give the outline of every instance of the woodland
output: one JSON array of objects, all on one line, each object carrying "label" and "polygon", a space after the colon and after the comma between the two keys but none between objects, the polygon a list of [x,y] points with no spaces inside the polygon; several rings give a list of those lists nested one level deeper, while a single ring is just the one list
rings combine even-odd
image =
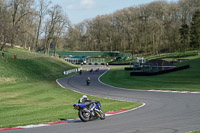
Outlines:
[{"label": "woodland", "polygon": [[177,2],[156,1],[151,3],[137,6],[132,6],[116,11],[112,14],[99,15],[94,18],[85,20],[77,24],[72,24],[67,16],[67,13],[58,5],[53,5],[51,1],[47,2],[46,0],[0,0],[0,50],[3,51],[8,44],[12,49],[15,46],[19,46],[34,51],[42,51],[46,54],[48,54],[50,50],[67,50],[90,51],[117,51],[135,54],[154,55],[179,51],[196,50],[200,50],[200,0],[180,0]]}]

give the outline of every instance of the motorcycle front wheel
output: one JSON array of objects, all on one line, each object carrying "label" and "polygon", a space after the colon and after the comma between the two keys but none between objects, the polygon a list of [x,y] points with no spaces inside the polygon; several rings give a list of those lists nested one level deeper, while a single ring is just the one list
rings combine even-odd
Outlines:
[{"label": "motorcycle front wheel", "polygon": [[101,110],[99,111],[100,115],[100,119],[103,120],[105,119],[105,113]]},{"label": "motorcycle front wheel", "polygon": [[84,122],[86,122],[90,120],[90,113],[88,113],[82,110],[79,110],[78,114],[80,119]]}]

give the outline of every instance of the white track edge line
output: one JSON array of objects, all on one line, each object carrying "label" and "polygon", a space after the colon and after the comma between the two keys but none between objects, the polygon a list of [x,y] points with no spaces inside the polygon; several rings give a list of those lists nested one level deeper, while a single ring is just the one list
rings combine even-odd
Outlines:
[{"label": "white track edge line", "polygon": [[141,91],[146,92],[156,92],[167,93],[171,93],[186,94],[200,94],[200,92],[185,91],[173,91],[159,90],[141,90],[133,89],[121,88],[117,87],[104,83],[100,80],[101,77],[109,71],[105,71],[102,75],[99,76],[98,81],[102,84],[110,87],[119,89],[124,90],[136,91],[140,91],[141,93]]}]

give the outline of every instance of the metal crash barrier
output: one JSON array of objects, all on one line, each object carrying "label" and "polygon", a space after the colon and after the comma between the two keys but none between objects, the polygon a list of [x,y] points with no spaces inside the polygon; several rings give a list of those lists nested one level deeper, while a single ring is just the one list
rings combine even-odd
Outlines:
[{"label": "metal crash barrier", "polygon": [[80,68],[75,68],[77,69],[73,69],[66,71],[63,72],[64,75],[67,75],[74,72],[78,72],[82,69]]}]

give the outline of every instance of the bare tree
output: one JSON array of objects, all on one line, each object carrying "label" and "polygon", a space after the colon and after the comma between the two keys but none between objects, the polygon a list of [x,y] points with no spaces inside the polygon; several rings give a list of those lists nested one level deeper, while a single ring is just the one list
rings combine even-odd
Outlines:
[{"label": "bare tree", "polygon": [[69,23],[67,17],[63,15],[62,8],[60,6],[56,5],[52,7],[48,12],[49,13],[49,17],[46,22],[45,27],[45,47],[44,45],[45,51],[44,49],[45,54],[48,54],[50,49],[50,44],[53,40],[56,43],[61,36],[62,34],[63,29],[66,28],[66,27]]},{"label": "bare tree", "polygon": [[38,10],[39,10],[37,14],[39,18],[37,29],[36,36],[35,46],[35,50],[37,51],[38,45],[39,37],[41,33],[42,22],[46,14],[47,14],[48,8],[50,4],[50,1],[49,3],[45,3],[44,0],[39,0],[39,6]]},{"label": "bare tree", "polygon": [[9,16],[10,14],[8,10],[8,7],[4,1],[0,1],[0,50],[3,52],[7,42],[9,42],[10,38],[11,35],[9,31],[12,31],[11,26],[9,20]]},{"label": "bare tree", "polygon": [[33,10],[31,8],[32,3],[33,5],[34,0],[11,0],[10,2],[11,6],[12,16],[12,30],[13,28],[12,34],[11,45],[13,48],[14,44],[15,38],[20,29],[21,25],[20,22],[22,22],[24,20],[25,16],[30,15],[31,15]]}]

